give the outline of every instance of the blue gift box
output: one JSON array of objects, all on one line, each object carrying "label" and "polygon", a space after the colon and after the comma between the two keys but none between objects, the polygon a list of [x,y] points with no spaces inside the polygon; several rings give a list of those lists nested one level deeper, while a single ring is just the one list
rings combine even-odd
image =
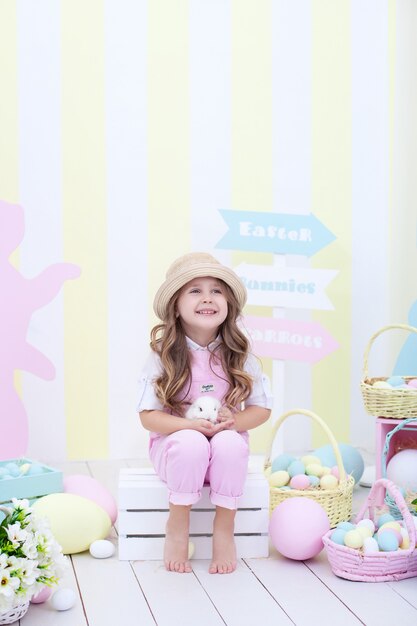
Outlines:
[{"label": "blue gift box", "polygon": [[39,462],[24,458],[18,459],[9,459],[4,461],[0,461],[0,468],[3,468],[10,463],[15,463],[20,467],[27,464],[36,466],[38,472],[32,475],[29,473],[21,473],[16,477],[4,478],[0,478],[0,504],[6,506],[13,498],[33,500],[48,494],[63,491],[63,476],[62,472]]}]

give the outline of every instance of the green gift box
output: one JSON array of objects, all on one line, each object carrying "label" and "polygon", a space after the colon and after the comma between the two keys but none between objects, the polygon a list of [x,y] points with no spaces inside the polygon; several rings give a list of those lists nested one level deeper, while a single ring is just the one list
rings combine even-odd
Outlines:
[{"label": "green gift box", "polygon": [[39,462],[24,458],[18,459],[9,459],[4,461],[0,461],[0,470],[4,470],[9,463],[14,463],[20,468],[28,464],[30,467],[35,466],[38,471],[32,475],[29,468],[27,473],[20,473],[19,476],[6,478],[0,477],[0,504],[7,506],[13,498],[33,500],[49,494],[63,491],[63,476],[62,472]]}]

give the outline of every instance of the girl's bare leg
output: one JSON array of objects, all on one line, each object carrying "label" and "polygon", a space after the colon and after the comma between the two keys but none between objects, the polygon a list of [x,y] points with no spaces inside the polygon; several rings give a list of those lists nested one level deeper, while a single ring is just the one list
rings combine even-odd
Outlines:
[{"label": "girl's bare leg", "polygon": [[177,505],[170,503],[170,512],[166,527],[166,537],[164,549],[164,560],[165,566],[168,571],[174,571],[180,573],[190,573],[192,570],[188,557],[189,531],[189,519],[191,506]]},{"label": "girl's bare leg", "polygon": [[213,552],[212,561],[209,568],[209,573],[218,573],[223,574],[233,572],[236,568],[237,563],[235,542],[234,541],[234,522],[236,511],[217,506],[213,526]]}]

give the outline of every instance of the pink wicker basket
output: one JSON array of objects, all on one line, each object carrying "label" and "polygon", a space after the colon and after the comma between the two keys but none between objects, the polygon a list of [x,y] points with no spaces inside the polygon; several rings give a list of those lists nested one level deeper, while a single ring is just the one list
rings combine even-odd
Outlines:
[{"label": "pink wicker basket", "polygon": [[355,522],[356,523],[363,519],[365,512],[369,508],[369,518],[374,520],[374,510],[376,497],[380,489],[387,489],[395,501],[402,515],[410,540],[410,545],[408,549],[401,549],[391,552],[378,552],[370,554],[365,554],[360,551],[333,542],[330,538],[332,530],[323,537],[323,541],[332,570],[339,577],[354,581],[373,582],[380,582],[397,580],[417,576],[416,526],[400,491],[392,481],[381,478],[375,482],[368,497],[357,516]]}]

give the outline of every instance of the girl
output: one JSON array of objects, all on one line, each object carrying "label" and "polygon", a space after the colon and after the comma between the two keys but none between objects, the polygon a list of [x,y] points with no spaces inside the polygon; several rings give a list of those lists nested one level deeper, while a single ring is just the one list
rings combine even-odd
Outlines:
[{"label": "girl", "polygon": [[[247,430],[262,424],[269,418],[271,402],[268,380],[261,372],[257,359],[249,353],[248,341],[236,323],[246,301],[246,289],[236,274],[207,253],[191,253],[177,259],[168,270],[165,280],[154,298],[154,312],[163,321],[152,329],[150,346],[152,350],[141,379],[138,409],[142,424],[150,433],[150,457],[157,473],[168,486],[170,514],[167,521],[164,559],[166,570],[183,573],[191,571],[188,554],[189,520],[191,506],[199,500],[203,483],[210,483],[210,498],[216,509],[213,527],[213,553],[209,573],[231,573],[236,567],[236,551],[234,541],[234,521],[238,500],[242,493],[246,475],[249,451]],[[186,410],[196,398],[206,394],[213,396],[222,402],[217,424],[203,419],[191,420],[183,418]]]}]

